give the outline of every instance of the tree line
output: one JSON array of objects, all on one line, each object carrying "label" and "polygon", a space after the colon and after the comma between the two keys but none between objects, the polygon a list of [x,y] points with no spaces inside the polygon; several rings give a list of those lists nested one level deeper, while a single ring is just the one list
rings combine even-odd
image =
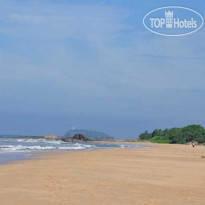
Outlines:
[{"label": "tree line", "polygon": [[167,129],[161,130],[163,129],[156,129],[151,133],[150,133],[147,131],[139,135],[139,139],[142,140],[148,140],[152,142],[161,143],[183,144],[185,144],[192,141],[195,141],[199,143],[204,143],[205,141],[205,128],[200,125],[190,125],[185,127],[179,128],[175,128]]}]

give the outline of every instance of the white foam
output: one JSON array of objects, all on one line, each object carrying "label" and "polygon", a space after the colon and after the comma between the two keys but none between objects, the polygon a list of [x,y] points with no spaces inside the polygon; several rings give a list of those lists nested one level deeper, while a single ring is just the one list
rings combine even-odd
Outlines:
[{"label": "white foam", "polygon": [[96,146],[95,145],[91,145],[83,144],[76,143],[73,145],[78,146],[88,148],[96,148]]},{"label": "white foam", "polygon": [[49,146],[31,146],[15,145],[2,145],[1,147],[0,145],[0,150],[5,151],[19,151],[24,150],[22,151],[29,150],[47,150],[54,149],[57,147]]},{"label": "white foam", "polygon": [[45,142],[45,140],[43,139],[18,139],[17,142],[21,142],[34,143],[41,142]]},{"label": "white foam", "polygon": [[64,142],[59,141],[55,141],[51,140],[52,141],[48,140],[50,141],[47,140],[46,143],[51,144],[55,144],[59,145],[63,143]]},{"label": "white foam", "polygon": [[123,148],[138,148],[142,146],[136,145],[129,145],[121,144],[120,147]]},{"label": "white foam", "polygon": [[0,151],[12,152],[25,151],[30,151],[51,150],[75,150],[86,149],[86,147],[79,144],[80,145],[74,146],[61,147],[55,146],[32,146],[16,145],[4,145],[0,146]]},{"label": "white foam", "polygon": [[17,142],[33,143],[42,143],[55,144],[59,145],[63,143],[62,141],[51,140],[41,139],[18,139]]},{"label": "white foam", "polygon": [[120,147],[123,148],[128,148],[130,146],[121,144]]}]

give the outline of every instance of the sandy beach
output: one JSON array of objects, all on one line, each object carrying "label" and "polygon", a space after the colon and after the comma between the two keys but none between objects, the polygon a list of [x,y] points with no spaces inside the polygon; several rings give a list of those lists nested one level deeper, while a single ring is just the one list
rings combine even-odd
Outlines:
[{"label": "sandy beach", "polygon": [[197,205],[201,205],[205,204],[205,157],[205,147],[199,146],[192,148],[187,145],[155,145],[154,147],[148,148],[107,150],[87,151],[75,152],[44,154],[42,160],[36,160],[24,161],[13,164],[5,165],[0,165],[0,205],[60,205],[83,204],[94,205],[98,204],[115,205],[129,205],[133,204],[142,205],[187,205],[192,204]]}]

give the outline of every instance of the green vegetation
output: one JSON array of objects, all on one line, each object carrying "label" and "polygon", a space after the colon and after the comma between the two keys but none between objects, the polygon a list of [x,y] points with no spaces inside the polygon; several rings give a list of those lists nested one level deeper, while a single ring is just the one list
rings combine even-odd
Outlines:
[{"label": "green vegetation", "polygon": [[172,140],[164,139],[164,136],[156,136],[152,137],[149,141],[150,141],[154,143],[164,143],[168,144],[172,142],[170,141]]},{"label": "green vegetation", "polygon": [[144,133],[140,134],[139,139],[144,140],[148,140],[152,142],[159,143],[164,143],[181,144],[185,144],[191,141],[195,141],[199,143],[204,143],[205,141],[205,128],[199,125],[191,125],[181,128],[176,128],[161,130],[162,129],[157,129],[150,133],[146,131]]},{"label": "green vegetation", "polygon": [[142,140],[147,140],[151,138],[152,138],[152,134],[150,133],[148,133],[148,131],[143,132],[145,133],[140,134],[139,139]]}]

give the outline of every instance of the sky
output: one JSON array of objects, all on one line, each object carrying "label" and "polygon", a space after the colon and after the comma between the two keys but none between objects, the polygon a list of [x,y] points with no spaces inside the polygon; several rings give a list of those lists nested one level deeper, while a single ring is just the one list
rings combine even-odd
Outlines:
[{"label": "sky", "polygon": [[117,138],[134,138],[146,130],[150,131],[161,128],[181,127],[190,124],[200,124],[205,127],[205,111],[204,107],[205,101],[205,31],[204,26],[198,31],[190,35],[178,37],[167,37],[154,34],[146,29],[143,25],[143,17],[150,11],[160,7],[174,5],[191,8],[205,16],[205,4],[204,0],[187,1],[183,0],[178,1],[174,0],[165,1],[161,0],[145,1],[120,0],[9,0],[0,0],[0,134],[38,135],[53,134],[64,135],[71,127],[102,131]]}]

